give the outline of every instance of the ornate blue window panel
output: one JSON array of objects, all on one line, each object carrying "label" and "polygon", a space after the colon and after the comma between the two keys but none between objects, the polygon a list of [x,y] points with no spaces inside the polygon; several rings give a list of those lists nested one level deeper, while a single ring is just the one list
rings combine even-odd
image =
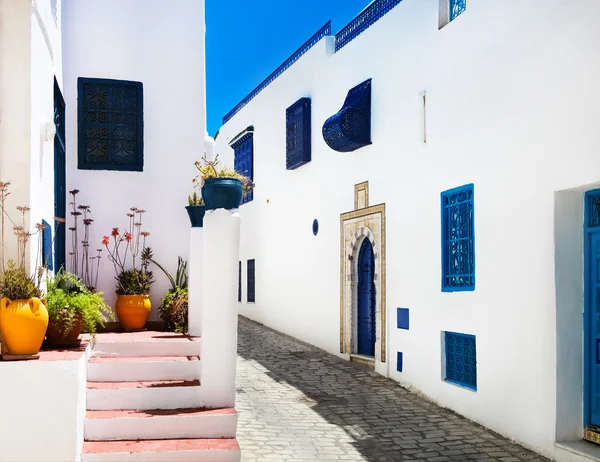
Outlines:
[{"label": "ornate blue window panel", "polygon": [[295,169],[311,161],[311,99],[304,97],[286,109],[286,169],[291,170]]},{"label": "ornate blue window panel", "polygon": [[600,227],[600,192],[586,193],[585,199],[587,202],[585,210],[587,215],[585,221],[588,228]]},{"label": "ornate blue window panel", "polygon": [[389,12],[403,0],[375,0],[348,24],[335,35],[335,51],[337,52],[346,45],[356,38]]},{"label": "ornate blue window panel", "polygon": [[[234,142],[231,146],[234,150],[234,167],[235,171],[253,180],[253,133],[247,133],[238,140]],[[253,200],[253,191],[248,192],[244,192],[241,203],[244,204]]]},{"label": "ornate blue window panel", "polygon": [[47,265],[48,270],[53,270],[53,263],[52,240],[52,231],[51,227],[48,222],[42,219],[42,223],[45,227],[42,231],[42,261],[44,265]]},{"label": "ornate blue window panel", "polygon": [[472,335],[449,332],[444,332],[445,342],[445,380],[474,390],[477,389],[476,347],[476,337]]},{"label": "ornate blue window panel", "polygon": [[468,0],[449,0],[449,21],[452,21],[466,10],[466,1]]},{"label": "ornate blue window panel", "polygon": [[255,303],[255,259],[247,260],[247,303]]},{"label": "ornate blue window panel", "polygon": [[87,78],[78,78],[78,169],[86,169],[132,171],[143,171],[143,87],[141,82]]},{"label": "ornate blue window panel", "polygon": [[473,183],[450,190],[441,193],[442,253],[442,291],[446,292],[461,291],[475,291],[475,253],[474,230],[474,188]]},{"label": "ornate blue window panel", "polygon": [[349,152],[371,144],[371,79],[368,79],[350,90],[348,93],[343,106],[341,110],[326,120],[322,130],[324,140],[331,149],[341,152]]}]

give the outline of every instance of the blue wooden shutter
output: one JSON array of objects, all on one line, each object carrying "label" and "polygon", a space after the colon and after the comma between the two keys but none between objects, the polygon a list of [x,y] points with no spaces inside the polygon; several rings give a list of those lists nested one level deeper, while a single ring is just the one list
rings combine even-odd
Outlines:
[{"label": "blue wooden shutter", "polygon": [[252,259],[247,261],[247,302],[251,303],[255,303],[255,261],[256,260]]},{"label": "blue wooden shutter", "polygon": [[52,242],[52,230],[50,225],[44,220],[42,220],[42,224],[45,226],[42,232],[42,260],[43,264],[47,266],[49,270],[53,270]]},{"label": "blue wooden shutter", "polygon": [[238,276],[238,302],[241,302],[242,292],[242,263],[243,262],[239,261]]},{"label": "blue wooden shutter", "polygon": [[[243,175],[247,176],[250,180],[254,180],[253,173],[253,133],[247,133],[237,141],[231,145],[234,150],[234,167],[235,171]],[[244,192],[241,203],[244,204],[253,200],[253,191]]]},{"label": "blue wooden shutter", "polygon": [[302,98],[286,109],[286,169],[292,170],[301,166],[311,161],[311,98]]}]

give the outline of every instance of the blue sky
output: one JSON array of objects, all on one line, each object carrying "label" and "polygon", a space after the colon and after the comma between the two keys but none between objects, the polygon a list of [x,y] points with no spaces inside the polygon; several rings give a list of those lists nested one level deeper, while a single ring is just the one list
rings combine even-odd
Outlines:
[{"label": "blue sky", "polygon": [[222,117],[234,107],[322,26],[328,21],[332,20],[332,33],[335,34],[369,4],[371,0],[255,0],[251,2],[239,0],[206,0],[206,12],[207,120],[208,132],[213,137],[222,124]]}]

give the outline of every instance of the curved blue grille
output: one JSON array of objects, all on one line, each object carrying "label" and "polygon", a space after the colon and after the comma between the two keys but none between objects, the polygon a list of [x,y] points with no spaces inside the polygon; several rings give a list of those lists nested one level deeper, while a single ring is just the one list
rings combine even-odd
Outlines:
[{"label": "curved blue grille", "polygon": [[368,79],[350,90],[348,93],[342,109],[337,113],[332,116],[324,123],[322,131],[324,140],[331,149],[341,152],[348,152],[353,151],[367,145],[371,144],[371,79]]},{"label": "curved blue grille", "polygon": [[224,125],[228,121],[272,82],[286,70],[290,67],[302,56],[307,52],[323,38],[331,35],[331,21],[329,21],[282,64],[260,84],[234,108],[227,114],[223,118]]},{"label": "curved blue grille", "polygon": [[377,0],[372,3],[361,13],[335,35],[335,51],[337,52],[365,31],[372,25],[384,16],[403,0]]}]

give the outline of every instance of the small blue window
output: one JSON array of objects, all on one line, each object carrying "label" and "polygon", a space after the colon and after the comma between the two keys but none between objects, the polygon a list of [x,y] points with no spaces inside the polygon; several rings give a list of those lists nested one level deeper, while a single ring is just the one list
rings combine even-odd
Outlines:
[{"label": "small blue window", "polygon": [[45,220],[41,220],[44,227],[42,231],[42,261],[44,265],[47,265],[48,270],[53,270],[52,234],[52,230],[50,225]]},{"label": "small blue window", "polygon": [[255,261],[256,260],[252,259],[247,261],[247,303],[255,303]]},{"label": "small blue window", "polygon": [[238,274],[238,302],[241,302],[242,294],[242,263],[243,262],[239,261]]},{"label": "small blue window", "polygon": [[286,169],[291,170],[295,169],[311,161],[311,99],[306,97],[300,99],[286,110]]},{"label": "small blue window", "polygon": [[316,236],[318,234],[319,230],[319,223],[317,219],[314,219],[312,227],[313,234]]},{"label": "small blue window", "polygon": [[466,1],[468,0],[449,0],[449,21],[452,21],[466,10]]},{"label": "small blue window", "polygon": [[143,171],[143,88],[141,82],[88,78],[78,78],[78,169],[133,171]]},{"label": "small blue window", "polygon": [[[234,150],[234,167],[235,171],[247,177],[251,180],[254,180],[253,173],[253,133],[247,133],[238,140],[234,142],[231,146]],[[248,192],[244,192],[241,203],[244,204],[253,200],[253,192],[252,190]]]},{"label": "small blue window", "polygon": [[475,253],[474,230],[474,184],[470,184],[441,193],[442,253],[442,291],[446,292],[461,291],[475,291]]},{"label": "small blue window", "polygon": [[445,332],[445,380],[474,390],[477,389],[476,350],[476,337],[472,335],[449,332]]}]

